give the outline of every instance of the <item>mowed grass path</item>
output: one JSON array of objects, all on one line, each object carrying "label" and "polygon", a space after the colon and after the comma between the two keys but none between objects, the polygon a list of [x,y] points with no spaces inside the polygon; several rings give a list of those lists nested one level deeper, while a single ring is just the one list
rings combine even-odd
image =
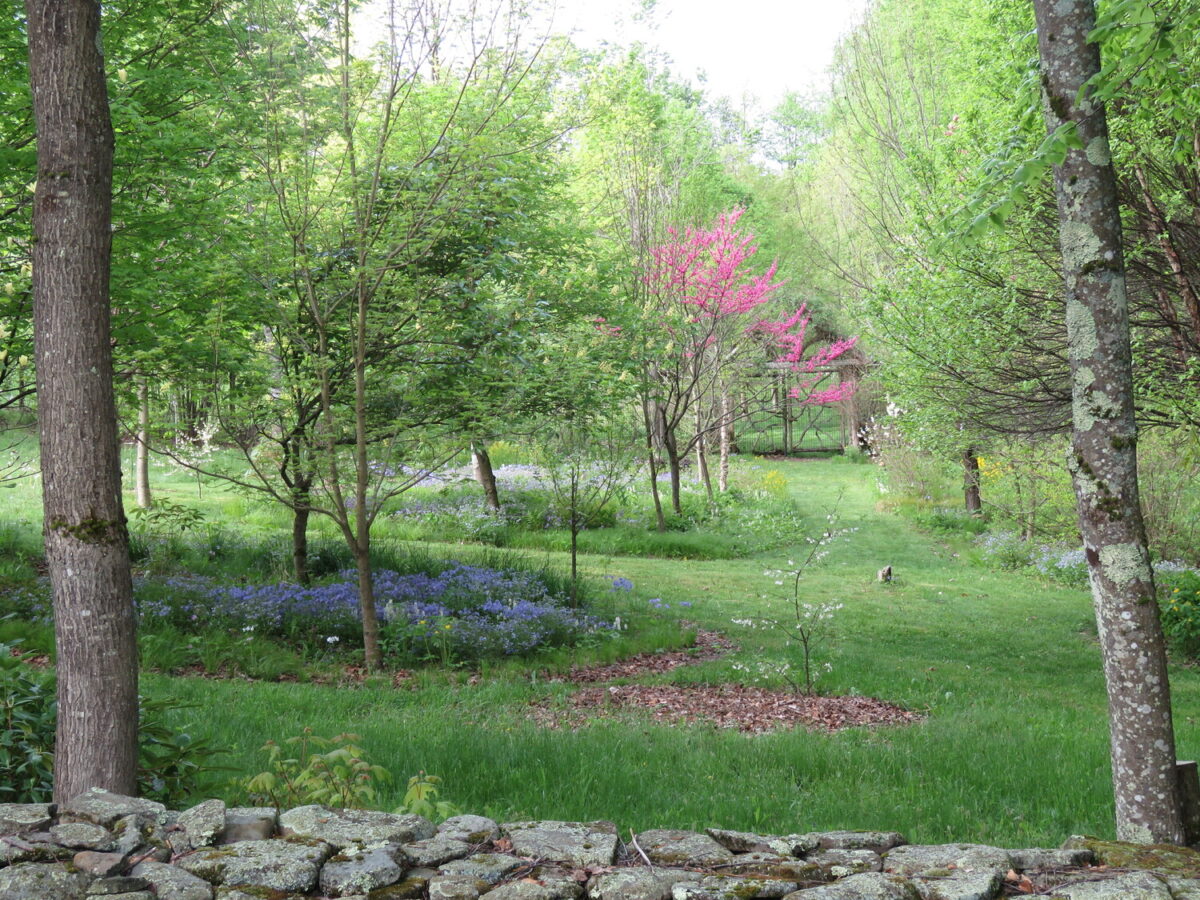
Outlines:
[{"label": "mowed grass path", "polygon": [[[834,670],[819,683],[823,693],[862,693],[928,711],[928,719],[916,727],[852,730],[834,736],[797,731],[752,737],[701,726],[668,728],[633,717],[605,720],[576,731],[539,729],[525,718],[530,700],[565,697],[570,688],[531,666],[490,668],[474,686],[460,675],[422,677],[415,689],[373,684],[357,688],[144,677],[145,691],[195,702],[187,725],[231,751],[226,761],[241,773],[260,769],[259,745],[312,727],[317,734],[358,733],[372,758],[398,776],[387,802],[397,800],[407,776],[421,770],[443,776],[445,795],[465,809],[501,818],[611,819],[623,828],[720,826],[777,833],[840,828],[897,829],[914,841],[978,841],[1009,845],[1056,845],[1071,833],[1113,833],[1103,683],[1087,593],[978,565],[967,542],[924,535],[900,518],[877,511],[876,469],[837,461],[771,462],[786,475],[795,498],[812,514],[814,534],[840,493],[840,525],[855,528],[803,582],[807,598],[843,602],[826,655]],[[633,609],[658,596],[701,626],[727,631],[743,648],[732,658],[675,671],[667,680],[734,680],[731,662],[752,659],[759,645],[768,659],[784,652],[775,635],[732,625],[730,619],[769,613],[777,587],[763,572],[786,564],[789,554],[728,561],[586,558],[587,570],[633,579],[637,594],[620,602]],[[1200,679],[1194,671],[1172,669],[1180,756],[1200,751]],[[876,583],[876,570],[892,564],[898,578],[890,586]],[[791,559],[807,552],[800,535]]]}]

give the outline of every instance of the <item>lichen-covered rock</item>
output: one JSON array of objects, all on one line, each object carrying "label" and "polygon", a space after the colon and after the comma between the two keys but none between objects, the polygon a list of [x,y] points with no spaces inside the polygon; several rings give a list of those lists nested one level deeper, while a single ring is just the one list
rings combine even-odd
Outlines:
[{"label": "lichen-covered rock", "polygon": [[429,839],[404,845],[404,851],[413,864],[420,866],[436,867],[451,860],[463,858],[471,854],[472,845],[462,841],[445,837],[440,834]]},{"label": "lichen-covered rock", "polygon": [[1102,880],[1090,880],[1082,883],[1063,885],[1055,888],[1052,898],[1064,900],[1172,900],[1172,893],[1164,880],[1148,872],[1133,872]]},{"label": "lichen-covered rock", "polygon": [[320,885],[323,892],[333,896],[343,896],[367,893],[378,888],[394,884],[400,880],[408,866],[408,859],[398,843],[367,849],[349,848],[326,861],[320,872]]},{"label": "lichen-covered rock", "polygon": [[153,801],[117,794],[98,788],[91,788],[62,807],[59,812],[60,822],[89,822],[110,829],[120,820],[128,816],[137,816],[145,821],[163,825],[167,822],[166,808],[163,804]]},{"label": "lichen-covered rock", "polygon": [[708,828],[705,833],[731,852],[737,854],[755,852],[773,852],[769,842],[779,839],[755,833],[728,830],[724,829]]},{"label": "lichen-covered rock", "polygon": [[226,809],[224,829],[217,843],[228,844],[251,840],[265,840],[273,838],[278,832],[278,812],[272,807],[235,807]]},{"label": "lichen-covered rock", "polygon": [[108,829],[86,822],[73,822],[53,826],[49,832],[53,841],[61,846],[79,850],[94,850],[104,852],[113,849],[115,845],[114,835]]},{"label": "lichen-covered rock", "polygon": [[492,886],[486,882],[470,876],[460,875],[438,875],[430,879],[427,887],[429,900],[476,900]]},{"label": "lichen-covered rock", "polygon": [[1164,880],[1167,884],[1175,900],[1200,900],[1200,879],[1192,879],[1169,876],[1164,876]]},{"label": "lichen-covered rock", "polygon": [[492,840],[499,836],[500,830],[498,824],[490,818],[474,815],[459,815],[447,819],[438,826],[437,831],[439,836],[474,845],[482,844]]},{"label": "lichen-covered rock", "polygon": [[1003,881],[999,873],[951,871],[947,876],[917,876],[912,879],[923,900],[993,900],[1000,895]]},{"label": "lichen-covered rock", "polygon": [[107,877],[123,873],[127,862],[126,854],[117,852],[81,851],[73,856],[72,865],[76,868],[95,877]]},{"label": "lichen-covered rock", "polygon": [[829,879],[843,878],[853,874],[868,872],[878,872],[882,870],[882,859],[879,854],[869,850],[830,849],[817,851],[807,855],[804,861],[819,868],[824,878]]},{"label": "lichen-covered rock", "polygon": [[329,844],[317,841],[305,842],[273,839],[262,841],[245,841],[216,848],[202,849],[178,860],[177,865],[186,871],[214,884],[261,887],[287,892],[307,892],[316,886],[321,865],[334,852]]},{"label": "lichen-covered rock", "polygon": [[396,884],[372,890],[368,896],[369,900],[424,900],[428,895],[428,886],[430,882],[436,875],[435,870],[420,868],[410,869]]},{"label": "lichen-covered rock", "polygon": [[224,886],[216,888],[215,900],[306,900],[302,895],[251,887],[233,886]]},{"label": "lichen-covered rock", "polygon": [[48,840],[35,840],[31,835],[19,840],[0,840],[0,866],[21,863],[51,863],[71,860],[76,851]]},{"label": "lichen-covered rock", "polygon": [[143,878],[135,876],[115,876],[93,880],[86,892],[88,896],[113,896],[138,892],[147,892],[151,886],[150,882]]},{"label": "lichen-covered rock", "polygon": [[501,885],[487,892],[484,897],[493,900],[574,900],[583,896],[583,887],[570,879],[553,877],[527,878]]},{"label": "lichen-covered rock", "polygon": [[75,870],[66,863],[19,863],[0,870],[0,897],[4,900],[83,900],[88,885],[92,879],[87,874]]},{"label": "lichen-covered rock", "polygon": [[424,817],[408,814],[397,814],[361,809],[333,809],[324,806],[310,805],[289,810],[280,815],[280,829],[285,836],[293,835],[320,839],[341,849],[354,844],[409,843],[432,838],[437,829]]},{"label": "lichen-covered rock", "polygon": [[[134,813],[118,819],[112,826],[114,841],[113,851],[127,856],[142,855],[153,849],[167,849],[169,845],[167,835],[161,823],[156,819],[144,813]],[[171,857],[169,853],[163,859]]]},{"label": "lichen-covered rock", "polygon": [[894,874],[944,876],[954,872],[1005,872],[1015,865],[1007,850],[984,845],[970,844],[947,844],[943,845],[907,845],[897,847],[886,854],[883,861],[883,872]]},{"label": "lichen-covered rock", "polygon": [[749,852],[734,855],[731,861],[722,870],[734,875],[758,875],[770,878],[797,881],[822,880],[826,877],[819,866],[806,859],[802,860],[791,856],[785,856],[768,852]]},{"label": "lichen-covered rock", "polygon": [[1200,878],[1200,851],[1172,845],[1155,845],[1139,844],[1117,841],[1107,841],[1081,836],[1072,836],[1062,845],[1065,850],[1089,850],[1093,852],[1098,863],[1115,868],[1148,869],[1188,878]]},{"label": "lichen-covered rock", "polygon": [[672,900],[751,900],[751,898],[782,898],[794,892],[798,887],[796,882],[777,879],[767,879],[750,877],[744,878],[728,876],[706,876],[693,883],[676,883],[672,889]]},{"label": "lichen-covered rock", "polygon": [[865,873],[852,876],[835,883],[801,890],[787,896],[786,900],[923,900],[916,887],[903,877],[878,873]]},{"label": "lichen-covered rock", "polygon": [[55,808],[53,804],[28,804],[0,803],[0,836],[40,831],[49,826],[53,820]]},{"label": "lichen-covered rock", "polygon": [[815,832],[804,836],[816,842],[816,847],[821,849],[868,850],[881,854],[909,843],[901,833],[889,831],[873,831],[843,830],[844,831]]},{"label": "lichen-covered rock", "polygon": [[227,810],[225,803],[218,799],[203,802],[180,813],[176,820],[176,824],[185,833],[188,846],[193,849],[215,845],[225,830]]},{"label": "lichen-covered rock", "polygon": [[666,829],[657,829],[643,832],[637,836],[637,844],[653,863],[671,866],[694,866],[703,867],[726,864],[732,860],[734,854],[706,834],[689,831]]},{"label": "lichen-covered rock", "polygon": [[131,870],[132,875],[145,879],[152,887],[159,900],[213,900],[213,888],[208,882],[176,866],[154,861],[140,863]]},{"label": "lichen-covered rock", "polygon": [[700,881],[701,873],[689,871],[640,868],[631,868],[592,876],[587,885],[587,896],[592,900],[672,900],[672,889],[679,883]]},{"label": "lichen-covered rock", "polygon": [[507,875],[525,864],[522,860],[508,854],[480,853],[463,859],[453,860],[438,867],[439,874],[452,875],[463,875],[482,880],[493,885],[498,884]]},{"label": "lichen-covered rock", "polygon": [[610,865],[614,861],[619,840],[614,823],[603,821],[584,823],[552,821],[505,823],[502,828],[512,842],[512,849],[517,855],[563,862],[582,867]]}]

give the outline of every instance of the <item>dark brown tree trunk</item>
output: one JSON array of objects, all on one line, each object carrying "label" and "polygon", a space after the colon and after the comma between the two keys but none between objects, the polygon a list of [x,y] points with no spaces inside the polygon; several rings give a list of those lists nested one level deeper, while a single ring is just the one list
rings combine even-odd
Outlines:
[{"label": "dark brown tree trunk", "polygon": [[658,481],[658,467],[655,453],[654,428],[650,401],[643,401],[643,417],[646,437],[647,465],[656,520],[656,530],[661,533],[666,532],[666,523]]},{"label": "dark brown tree trunk", "polygon": [[1083,86],[1100,71],[1099,46],[1086,40],[1096,21],[1093,0],[1034,0],[1047,125],[1050,132],[1072,122],[1083,149],[1071,149],[1054,172],[1067,303],[1066,313],[1073,392],[1073,436],[1070,463],[1077,500],[1078,517],[1088,562],[1108,691],[1111,754],[1118,838],[1142,843],[1181,843],[1184,839],[1165,649],[1138,497],[1128,312],[1120,220],[1104,107]]},{"label": "dark brown tree trunk", "polygon": [[100,4],[94,0],[27,0],[30,76],[37,137],[37,182],[34,200],[33,293],[45,541],[55,615],[58,716],[54,765],[54,799],[65,802],[93,785],[127,794],[136,793],[138,705],[137,654],[127,532],[120,491],[120,460],[110,352],[109,271],[113,135],[108,108],[100,40]]},{"label": "dark brown tree trunk", "polygon": [[486,449],[481,445],[472,445],[471,450],[474,476],[483,489],[486,503],[491,510],[498,512],[501,509],[496,480],[490,457]]},{"label": "dark brown tree trunk", "polygon": [[697,437],[695,449],[698,473],[698,478],[705,488],[707,497],[710,502],[714,500],[714,493],[707,459],[705,435],[703,428],[704,422],[698,402],[695,414]]},{"label": "dark brown tree trunk", "polygon": [[964,473],[964,488],[965,504],[967,512],[972,515],[981,514],[982,508],[980,490],[980,467],[975,448],[971,447],[963,452],[962,461]]},{"label": "dark brown tree trunk", "polygon": [[135,475],[135,494],[138,507],[145,509],[152,505],[152,498],[149,480],[149,389],[147,380],[143,375],[138,384],[138,430],[136,440]]},{"label": "dark brown tree trunk", "polygon": [[294,575],[298,584],[308,586],[311,582],[311,577],[307,561],[308,549],[307,529],[311,511],[307,505],[307,490],[304,490],[302,498],[293,507],[292,548]]}]

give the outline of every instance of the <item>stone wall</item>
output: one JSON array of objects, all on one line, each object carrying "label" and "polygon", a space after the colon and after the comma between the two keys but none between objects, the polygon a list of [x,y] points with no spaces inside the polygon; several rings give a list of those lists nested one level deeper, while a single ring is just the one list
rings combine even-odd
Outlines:
[{"label": "stone wall", "polygon": [[[911,845],[895,832],[838,831],[769,836],[713,829],[703,833],[663,829],[645,831],[624,841],[613,823],[525,822],[501,824],[480,816],[456,816],[436,826],[420,816],[306,806],[281,812],[270,808],[230,808],[216,799],[177,813],[155,803],[93,789],[58,809],[49,804],[0,804],[0,900],[155,900],[295,900],[318,897],[382,900],[477,900],[751,900],[756,897],[795,900],[983,900],[1030,893],[1073,900],[1200,900],[1200,854],[1182,850],[1121,858],[1122,868],[1095,864],[1116,846],[1074,838],[1062,849],[1003,849],[976,844]],[[1139,859],[1151,868],[1131,868]]]}]

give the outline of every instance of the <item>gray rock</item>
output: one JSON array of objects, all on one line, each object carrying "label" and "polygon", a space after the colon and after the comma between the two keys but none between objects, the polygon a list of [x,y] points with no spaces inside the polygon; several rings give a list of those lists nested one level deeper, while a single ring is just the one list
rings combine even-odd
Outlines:
[{"label": "gray rock", "polygon": [[1092,880],[1086,882],[1060,886],[1054,889],[1053,898],[1065,900],[1172,900],[1171,891],[1163,880],[1149,872],[1140,871],[1121,875],[1110,879]]},{"label": "gray rock", "polygon": [[1015,865],[1007,850],[984,845],[970,844],[947,844],[943,845],[907,845],[897,847],[886,854],[883,861],[883,872],[905,875],[921,874],[935,876],[949,875],[953,872],[968,872],[1005,873]]},{"label": "gray rock", "polygon": [[[820,867],[807,859],[803,860],[768,852],[748,852],[734,855],[730,863],[722,869],[729,874],[742,875],[757,875],[770,878],[797,881],[825,880],[826,876]],[[851,852],[849,851],[829,851],[833,852]]]},{"label": "gray rock", "polygon": [[265,840],[273,838],[278,833],[278,812],[272,807],[236,807],[226,809],[224,830],[218,841],[219,844],[229,844],[252,840]]},{"label": "gray rock", "polygon": [[375,889],[394,884],[400,880],[407,866],[407,857],[398,844],[391,844],[364,850],[355,848],[348,849],[326,861],[320,872],[320,889],[326,894],[339,897],[356,894],[365,894]]},{"label": "gray rock", "polygon": [[671,900],[673,887],[680,883],[700,881],[701,874],[696,872],[641,868],[630,868],[593,876],[587,884],[587,896],[593,900]]},{"label": "gray rock", "polygon": [[19,863],[0,870],[0,897],[4,900],[83,900],[91,879],[87,874],[73,870],[65,863]]},{"label": "gray rock", "polygon": [[145,879],[134,876],[117,876],[97,879],[90,884],[86,892],[88,896],[110,896],[147,891],[152,885]]},{"label": "gray rock", "polygon": [[82,851],[75,854],[71,863],[78,869],[84,872],[97,877],[107,877],[119,874],[126,868],[126,855],[118,852],[110,853],[105,853],[94,851]]},{"label": "gray rock", "polygon": [[451,860],[463,858],[470,855],[473,846],[460,840],[445,837],[439,834],[429,839],[404,845],[404,851],[414,865],[436,867]]},{"label": "gray rock", "polygon": [[879,854],[867,849],[852,850],[842,849],[830,849],[811,853],[805,857],[805,861],[819,867],[825,877],[830,879],[843,878],[853,874],[868,872],[878,872],[882,870],[883,861]]},{"label": "gray rock", "polygon": [[502,828],[512,842],[514,853],[521,856],[559,861],[582,867],[611,865],[614,861],[619,840],[614,823],[604,821],[580,823],[553,821],[506,823]]},{"label": "gray rock", "polygon": [[777,879],[768,879],[749,877],[744,878],[728,876],[706,876],[693,883],[677,883],[672,890],[672,900],[746,900],[746,898],[781,898],[792,894],[798,887],[796,882]]},{"label": "gray rock", "polygon": [[450,875],[463,875],[482,880],[492,885],[498,884],[507,875],[524,865],[523,861],[514,856],[505,854],[481,853],[462,859],[449,861],[438,868],[439,874]]},{"label": "gray rock", "polygon": [[145,821],[163,825],[167,822],[166,807],[161,803],[117,794],[97,788],[91,788],[68,803],[60,809],[60,822],[89,822],[111,829],[119,820],[132,815],[141,817]]},{"label": "gray rock", "polygon": [[1200,879],[1184,878],[1168,875],[1163,875],[1165,880],[1175,900],[1200,900]]},{"label": "gray rock", "polygon": [[428,886],[431,880],[437,876],[436,870],[425,868],[415,868],[408,871],[399,882],[393,885],[373,891],[370,895],[370,900],[424,900],[428,894]]},{"label": "gray rock", "polygon": [[85,822],[75,822],[56,825],[50,829],[50,835],[55,842],[62,846],[78,850],[94,850],[104,852],[112,849],[115,845],[114,835],[107,829],[100,826]]},{"label": "gray rock", "polygon": [[475,815],[459,815],[447,819],[438,826],[437,831],[439,836],[475,845],[485,843],[494,839],[499,836],[500,829],[496,822],[489,818]]},{"label": "gray rock", "polygon": [[28,804],[0,803],[0,835],[8,835],[39,831],[44,829],[51,824],[55,809],[53,804]]},{"label": "gray rock", "polygon": [[245,889],[237,886],[223,886],[217,888],[215,895],[216,900],[264,900],[264,896],[269,896],[269,900],[307,900],[303,895],[292,893],[281,893],[277,892],[266,895],[260,890],[249,888]]},{"label": "gray rock", "polygon": [[908,843],[904,836],[898,832],[882,831],[862,831],[852,830],[847,831],[815,832],[802,836],[816,841],[816,847],[822,849],[870,850],[881,854]]},{"label": "gray rock", "polygon": [[410,843],[430,838],[437,832],[433,824],[421,816],[354,809],[335,810],[325,806],[311,805],[289,810],[281,815],[279,820],[282,833],[286,836],[293,835],[320,839],[341,849],[353,844]]},{"label": "gray rock", "polygon": [[705,833],[733,853],[772,852],[771,842],[780,840],[779,838],[752,833],[712,828],[708,828]]},{"label": "gray rock", "polygon": [[126,856],[143,855],[149,850],[167,848],[168,844],[167,834],[160,822],[144,813],[134,813],[121,818],[111,825],[115,843],[113,850]]},{"label": "gray rock", "polygon": [[916,876],[913,880],[923,900],[992,900],[999,896],[1003,882],[1000,873],[966,872],[955,872],[943,877]]},{"label": "gray rock", "polygon": [[800,890],[788,896],[785,900],[922,900],[916,887],[905,878],[881,873],[865,873],[852,876],[833,884]]},{"label": "gray rock", "polygon": [[1086,847],[1077,849],[1027,849],[1007,851],[1017,872],[1032,869],[1077,867],[1095,864],[1096,860],[1094,852]]},{"label": "gray rock", "polygon": [[154,861],[148,861],[139,864],[132,869],[131,874],[144,879],[151,884],[159,900],[213,900],[213,888],[208,882],[176,866]]},{"label": "gray rock", "polygon": [[187,842],[192,850],[214,845],[225,831],[227,810],[224,801],[215,799],[206,801],[180,813],[176,821],[177,826],[183,829],[187,838]]},{"label": "gray rock", "polygon": [[35,838],[32,834],[23,838],[9,835],[0,840],[0,866],[22,863],[42,863],[63,862],[71,860],[75,851],[44,839],[47,835]]},{"label": "gray rock", "polygon": [[711,866],[729,863],[734,855],[710,836],[696,832],[666,829],[657,829],[643,832],[637,836],[637,844],[653,863],[671,866]]},{"label": "gray rock", "polygon": [[481,894],[490,889],[491,885],[484,881],[467,875],[437,875],[430,879],[427,887],[429,900],[478,900]]},{"label": "gray rock", "polygon": [[583,887],[576,882],[562,877],[545,877],[524,879],[505,884],[488,891],[483,897],[494,900],[574,900],[583,896]]},{"label": "gray rock", "polygon": [[216,848],[202,849],[177,861],[178,866],[188,872],[215,884],[262,887],[287,892],[308,892],[317,884],[320,867],[332,853],[332,846],[319,841],[309,842],[270,839],[259,841],[245,841]]}]

